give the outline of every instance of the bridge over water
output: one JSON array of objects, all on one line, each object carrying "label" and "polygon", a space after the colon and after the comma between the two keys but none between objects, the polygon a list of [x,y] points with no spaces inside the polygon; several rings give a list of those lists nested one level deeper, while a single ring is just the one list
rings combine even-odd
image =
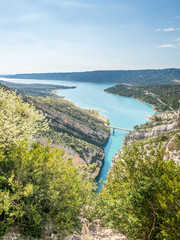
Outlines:
[{"label": "bridge over water", "polygon": [[113,135],[115,133],[115,129],[118,129],[127,131],[132,132],[134,130],[123,128],[117,127],[108,125],[104,125],[108,128],[112,128],[113,130]]}]

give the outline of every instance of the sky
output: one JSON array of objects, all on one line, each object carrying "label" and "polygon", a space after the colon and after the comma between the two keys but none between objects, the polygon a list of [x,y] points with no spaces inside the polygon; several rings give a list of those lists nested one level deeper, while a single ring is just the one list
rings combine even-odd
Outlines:
[{"label": "sky", "polygon": [[0,0],[0,74],[30,73],[45,72],[70,72],[102,70],[154,69],[171,68],[180,68],[180,0]]}]

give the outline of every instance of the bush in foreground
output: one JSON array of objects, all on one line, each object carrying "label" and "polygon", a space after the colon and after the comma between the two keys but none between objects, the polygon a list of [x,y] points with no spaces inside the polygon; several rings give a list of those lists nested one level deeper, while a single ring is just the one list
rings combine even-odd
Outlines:
[{"label": "bush in foreground", "polygon": [[71,160],[64,161],[64,152],[59,149],[52,149],[48,146],[44,147],[37,143],[32,145],[31,148],[26,142],[22,142],[17,146],[13,146],[8,152],[1,150],[0,155],[0,235],[4,234],[10,226],[19,226],[22,232],[32,236],[40,237],[44,224],[50,224],[54,226],[54,228],[62,233],[68,233],[79,227],[80,225],[78,217],[82,207],[86,204],[86,200],[91,196],[93,187],[89,180],[84,179],[78,168],[72,165]]},{"label": "bush in foreground", "polygon": [[6,91],[0,88],[0,147],[7,148],[20,141],[25,140],[31,142],[33,137],[40,131],[44,131],[48,129],[48,124],[44,115],[40,111],[36,110],[34,106],[24,102],[19,94],[19,97],[15,92],[11,91]]},{"label": "bush in foreground", "polygon": [[127,235],[129,239],[152,239],[175,240],[180,239],[180,233],[179,229],[180,223],[180,213],[179,209],[180,203],[180,167],[176,165],[172,160],[164,161],[164,156],[165,152],[162,148],[151,145],[149,147],[142,145],[135,144],[129,148],[124,148],[119,158],[119,161],[115,163],[115,165],[108,177],[108,179],[103,188],[100,192],[98,198],[98,210],[102,219],[112,227],[117,229]]}]

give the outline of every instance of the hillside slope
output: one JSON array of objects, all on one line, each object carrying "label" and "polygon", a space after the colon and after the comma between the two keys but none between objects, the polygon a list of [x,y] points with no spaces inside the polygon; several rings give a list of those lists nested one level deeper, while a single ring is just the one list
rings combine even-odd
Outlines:
[{"label": "hillside slope", "polygon": [[70,87],[61,85],[47,84],[38,84],[40,83],[27,84],[17,83],[0,80],[0,83],[12,89],[21,93],[24,95],[33,96],[33,97],[40,96],[51,96],[56,97],[58,96],[54,93],[56,90],[63,89],[68,89],[77,88],[74,86]]},{"label": "hillside slope", "polygon": [[10,78],[29,79],[33,79],[46,80],[44,79],[53,80],[75,81],[88,82],[92,82],[115,83],[138,84],[148,85],[151,84],[175,84],[180,82],[180,69],[170,68],[172,69],[162,69],[156,70],[152,69],[148,70],[112,70],[80,72],[60,73],[39,73],[25,74],[7,75],[1,76],[4,77]]},{"label": "hillside slope", "polygon": [[[106,142],[109,137],[109,132],[104,125],[104,122],[98,118],[97,112],[92,110],[84,110],[77,107],[73,104],[59,97],[32,97],[23,95],[23,100],[34,105],[37,109],[42,111],[46,116],[49,121],[50,129],[44,136],[37,136],[38,141],[45,143],[47,142],[47,139],[51,141],[52,146],[56,146],[64,149],[68,157],[73,157],[75,164],[79,164],[87,166],[94,163],[94,165],[91,171],[94,177],[97,175],[102,163],[102,161],[105,155],[102,145]],[[11,89],[1,84],[0,86],[7,90],[11,90]]]},{"label": "hillside slope", "polygon": [[179,101],[180,99],[180,85],[150,85],[146,86],[130,85],[125,85],[121,84],[105,89],[106,92],[126,97],[132,97],[141,101],[143,101],[154,106],[156,111],[160,111],[171,110],[178,110],[179,106],[178,100]]},{"label": "hillside slope", "polygon": [[31,98],[27,97],[26,100],[33,103],[36,108],[43,111],[43,112],[47,117],[50,121],[50,132],[46,136],[46,138],[51,139],[53,143],[62,144],[78,153],[83,160],[88,164],[97,163],[98,168],[101,166],[101,162],[104,157],[104,151],[101,146],[105,143],[109,136],[109,133],[105,127],[103,122],[96,117],[91,114],[89,110],[83,110],[77,107],[73,104],[61,98],[50,98],[48,97],[44,98],[40,97],[36,98]]}]

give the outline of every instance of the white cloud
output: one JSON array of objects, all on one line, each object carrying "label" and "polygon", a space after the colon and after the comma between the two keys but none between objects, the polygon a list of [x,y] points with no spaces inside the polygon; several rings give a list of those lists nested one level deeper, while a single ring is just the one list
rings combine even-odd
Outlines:
[{"label": "white cloud", "polygon": [[179,46],[180,46],[180,43],[176,44]]},{"label": "white cloud", "polygon": [[166,28],[162,30],[165,32],[176,31],[176,29],[174,28]]},{"label": "white cloud", "polygon": [[172,44],[164,44],[162,45],[156,47],[158,48],[173,48],[175,46]]},{"label": "white cloud", "polygon": [[167,28],[162,30],[165,32],[178,31],[180,31],[180,28]]},{"label": "white cloud", "polygon": [[155,29],[155,32],[159,32],[162,31],[167,32],[180,31],[180,28],[168,27],[170,28],[165,28],[163,29],[159,28]]},{"label": "white cloud", "polygon": [[177,38],[176,41],[180,41],[180,38]]}]

